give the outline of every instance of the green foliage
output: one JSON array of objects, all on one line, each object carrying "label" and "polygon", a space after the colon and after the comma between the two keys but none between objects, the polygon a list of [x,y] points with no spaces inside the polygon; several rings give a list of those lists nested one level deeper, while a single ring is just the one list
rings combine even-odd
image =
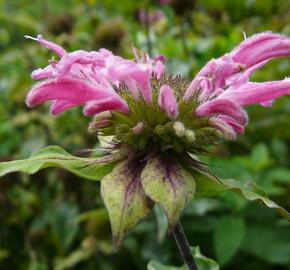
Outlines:
[{"label": "green foliage", "polygon": [[[192,247],[191,250],[198,268],[200,270],[220,270],[219,266],[214,260],[210,259],[205,256],[201,254],[199,247]],[[187,266],[176,267],[167,265],[165,265],[157,261],[150,261],[147,267],[147,270],[188,270]]]},{"label": "green foliage", "polygon": [[[50,117],[46,105],[30,111],[23,102],[32,82],[29,72],[33,69],[46,66],[53,54],[35,43],[24,39],[25,34],[35,35],[39,33],[71,50],[82,49],[90,50],[109,46],[124,56],[133,58],[128,45],[132,43],[141,50],[147,50],[146,29],[136,18],[137,10],[144,7],[145,1],[86,0],[50,1],[7,0],[0,3],[0,161],[6,161],[24,158],[47,145],[60,145],[71,153],[83,149],[94,149],[98,140],[87,133],[87,125],[90,120],[82,116],[80,109],[73,109],[56,118]],[[99,195],[99,185],[93,181],[84,181],[70,173],[60,170],[45,169],[33,175],[14,173],[5,176],[0,182],[0,241],[0,269],[61,269],[144,270],[149,260],[161,261],[166,265],[177,265],[181,262],[173,242],[167,234],[164,216],[157,209],[155,215],[149,216],[124,242],[118,253],[113,253],[110,232],[109,218]],[[197,184],[195,198],[185,210],[182,219],[190,244],[201,244],[201,250],[210,258],[216,258],[223,270],[289,270],[290,238],[290,225],[274,212],[256,203],[248,202],[242,196],[261,201],[258,195],[253,194],[253,187],[243,186],[249,181],[256,183],[275,201],[286,209],[290,210],[290,146],[289,119],[290,107],[289,96],[279,100],[271,107],[252,106],[248,108],[250,121],[245,134],[233,143],[225,143],[215,151],[223,156],[202,158],[221,179],[236,179],[243,187],[227,181],[235,193],[225,192],[219,198],[214,195],[226,188],[211,177],[194,172],[194,177]],[[270,30],[290,35],[289,21],[290,11],[289,1],[279,0],[259,0],[243,1],[221,0],[196,0],[195,8],[182,15],[171,6],[163,6],[152,0],[149,8],[151,12],[163,10],[166,15],[150,25],[149,33],[153,54],[164,53],[168,59],[166,66],[174,73],[192,77],[210,58],[217,57],[231,49],[243,39],[243,31],[248,36],[261,31]],[[252,77],[254,81],[282,79],[290,74],[290,61],[286,58],[270,62]],[[233,227],[223,234],[223,241],[216,242],[217,230],[226,219],[232,219],[226,224]],[[73,17],[74,21],[70,31],[57,19],[64,13]],[[95,163],[96,176],[92,176],[93,171],[82,171],[98,181],[103,174]],[[230,245],[234,245],[235,252],[226,258],[221,257],[222,249],[230,249]],[[107,33],[108,23],[116,22],[121,26]],[[68,168],[74,163],[54,161],[54,165]],[[34,169],[52,165],[44,160],[37,162]],[[76,157],[75,163],[84,164],[86,159]],[[201,198],[205,193],[214,196],[207,199]],[[101,43],[95,32],[102,33]],[[157,237],[156,214],[158,222],[159,237]],[[51,26],[57,22],[57,31]],[[22,168],[29,170],[27,162]],[[121,40],[115,40],[116,33]],[[58,153],[67,157],[67,153]]]},{"label": "green foliage", "polygon": [[96,159],[90,158],[81,158],[73,156],[68,153],[61,148],[57,146],[49,146],[33,154],[29,159],[12,161],[8,162],[4,162],[0,163],[0,176],[13,172],[18,171],[24,172],[30,174],[32,174],[42,169],[49,167],[58,167],[69,171],[77,175],[86,179],[95,180],[99,180],[111,171],[113,166],[112,164],[101,164],[96,162]]},{"label": "green foliage", "polygon": [[242,218],[236,217],[224,216],[218,220],[214,233],[214,247],[217,258],[221,265],[224,265],[231,260],[241,246],[243,239],[245,235],[245,223]]}]

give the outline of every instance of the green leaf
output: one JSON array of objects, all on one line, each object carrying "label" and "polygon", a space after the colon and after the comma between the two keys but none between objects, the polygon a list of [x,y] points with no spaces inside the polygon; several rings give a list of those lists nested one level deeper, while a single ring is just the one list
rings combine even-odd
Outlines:
[{"label": "green leaf", "polygon": [[196,183],[196,197],[204,197],[215,196],[225,192],[230,191],[238,194],[250,201],[257,201],[261,203],[270,208],[274,209],[281,215],[289,221],[290,221],[290,213],[286,210],[268,198],[265,192],[253,182],[249,182],[246,184],[240,182],[232,179],[224,179],[218,178],[206,172],[199,171],[195,170],[195,171],[191,169],[190,171],[194,178]]},{"label": "green leaf", "polygon": [[95,163],[96,159],[92,158],[83,158],[74,156],[68,153],[60,147],[56,146],[50,146],[40,150],[27,159],[5,162],[0,163],[0,177],[4,175],[9,173],[18,171],[26,173],[31,174],[35,173],[40,170],[49,167],[58,167],[69,171],[81,177],[92,180],[99,180],[108,173],[112,170],[113,164],[105,164]]},{"label": "green leaf", "polygon": [[290,233],[289,226],[281,226],[281,224],[275,224],[261,224],[250,226],[247,230],[246,236],[244,239],[242,247],[243,251],[244,251],[253,255],[264,261],[274,264],[281,264],[290,265]]},{"label": "green leaf", "polygon": [[95,209],[88,211],[84,212],[76,217],[76,222],[78,223],[91,219],[96,219],[101,221],[105,221],[108,220],[108,213],[104,206],[101,208]]},{"label": "green leaf", "polygon": [[143,190],[140,177],[143,166],[140,166],[140,163],[132,161],[124,161],[117,165],[116,166],[111,173],[104,177],[101,182],[101,194],[109,214],[113,237],[113,242],[116,248],[118,247],[126,234],[132,230],[136,225],[148,215],[153,205],[151,201],[146,196]]},{"label": "green leaf", "polygon": [[220,194],[226,191],[227,189],[226,187],[220,179],[206,172],[200,172],[196,170],[191,170],[191,173],[195,180],[196,184],[196,192],[195,196],[198,197],[206,197],[215,196]]},{"label": "green leaf", "polygon": [[245,231],[246,227],[243,219],[236,217],[229,217],[225,216],[218,220],[217,224],[214,231],[214,248],[217,258],[218,262],[222,265],[224,265],[228,263],[236,253],[242,243],[243,239],[245,235]]},{"label": "green leaf", "polygon": [[182,266],[183,267],[176,267],[168,265],[165,265],[155,260],[151,260],[148,265],[147,268],[147,270],[185,270],[187,269]]},{"label": "green leaf", "polygon": [[[191,247],[191,251],[193,255],[198,268],[198,270],[219,270],[219,266],[218,265],[214,260],[210,259],[205,256],[201,254],[199,247]],[[165,265],[157,261],[153,260],[151,261],[150,261],[147,267],[147,270],[188,270],[187,266],[184,265],[180,267],[171,266],[169,265]]]},{"label": "green leaf", "polygon": [[94,250],[87,249],[83,248],[81,248],[72,252],[68,255],[66,257],[60,258],[59,258],[56,260],[54,270],[60,270],[71,269],[78,264],[83,261],[88,259],[88,258],[94,254]]},{"label": "green leaf", "polygon": [[266,194],[255,184],[250,182],[251,183],[244,184],[239,182],[232,179],[228,179],[226,180],[222,180],[223,183],[226,187],[228,191],[231,191],[237,193],[242,196],[246,199],[250,201],[257,201],[261,203],[270,208],[275,209],[278,213],[284,217],[289,221],[290,221],[290,213],[286,210],[268,198]]},{"label": "green leaf", "polygon": [[164,210],[167,216],[170,227],[177,223],[183,210],[192,199],[195,192],[195,183],[194,179],[182,166],[172,159],[163,159],[159,157],[155,157],[150,159],[142,172],[141,178],[143,188],[147,196],[160,205]]},{"label": "green leaf", "polygon": [[252,165],[255,170],[261,170],[269,165],[271,162],[268,149],[265,144],[259,144],[255,146],[252,151],[251,156]]},{"label": "green leaf", "polygon": [[199,270],[219,270],[219,266],[217,262],[214,261],[214,260],[207,257],[201,254],[200,249],[198,246],[196,247],[191,247],[191,251],[196,261],[197,266]]},{"label": "green leaf", "polygon": [[54,234],[55,238],[65,250],[68,250],[73,242],[77,234],[78,230],[78,224],[75,219],[78,213],[78,210],[76,206],[70,203],[66,202],[62,202],[61,204],[56,207],[52,208],[49,213],[49,219],[53,234]]}]

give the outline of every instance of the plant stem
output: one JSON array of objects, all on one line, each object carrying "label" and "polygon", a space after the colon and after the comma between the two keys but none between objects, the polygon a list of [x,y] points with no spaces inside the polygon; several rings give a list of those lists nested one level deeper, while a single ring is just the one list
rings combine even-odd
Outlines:
[{"label": "plant stem", "polygon": [[178,247],[183,259],[189,270],[198,270],[197,266],[195,262],[192,254],[190,248],[188,241],[185,234],[182,226],[180,222],[178,222],[175,226],[172,231],[172,233],[174,237]]}]

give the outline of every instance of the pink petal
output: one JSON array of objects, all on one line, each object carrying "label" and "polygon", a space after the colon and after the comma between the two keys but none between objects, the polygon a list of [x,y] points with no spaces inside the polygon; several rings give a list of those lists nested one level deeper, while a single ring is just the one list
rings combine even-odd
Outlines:
[{"label": "pink petal", "polygon": [[287,37],[279,34],[275,34],[270,32],[264,32],[266,33],[261,33],[253,36],[247,39],[238,46],[231,54],[234,60],[234,61],[251,66],[272,58],[280,57],[285,56],[290,56],[290,39]]},{"label": "pink petal", "polygon": [[155,67],[155,71],[157,79],[159,80],[164,73],[165,69],[165,68],[164,64],[160,61],[157,61]]},{"label": "pink petal", "polygon": [[131,66],[128,70],[128,76],[130,76],[137,82],[139,87],[140,87],[140,91],[144,99],[147,104],[151,104],[152,100],[152,91],[150,82],[151,76],[149,71],[147,67],[135,67]]},{"label": "pink petal", "polygon": [[77,103],[79,104],[90,100],[97,99],[106,98],[112,96],[117,96],[117,94],[109,91],[105,89],[100,89],[83,81],[77,79],[69,78],[61,78],[63,79],[45,81],[41,83],[36,84],[33,88],[29,93],[27,97],[26,102],[28,106],[33,107],[50,100],[66,100],[72,103]]},{"label": "pink petal", "polygon": [[150,82],[151,76],[150,71],[150,67],[146,64],[138,63],[131,61],[122,59],[122,58],[113,56],[107,59],[106,62],[106,67],[104,71],[107,78],[115,84],[123,81],[127,84],[128,83],[129,88],[132,93],[137,97],[136,93],[132,88],[134,80],[139,89],[146,103],[150,104],[152,101],[152,91]]},{"label": "pink petal", "polygon": [[159,106],[161,109],[162,110],[166,112],[169,118],[170,117],[172,119],[176,119],[179,113],[178,110],[178,104],[175,96],[172,89],[167,85],[162,85],[160,89],[158,101]]},{"label": "pink petal", "polygon": [[50,107],[50,111],[53,116],[55,116],[66,110],[74,107],[77,106],[82,105],[78,103],[72,103],[66,100],[55,100]]},{"label": "pink petal", "polygon": [[228,124],[235,130],[235,132],[242,134],[244,133],[244,126],[241,125],[234,119],[233,118],[226,115],[221,115],[217,117],[217,118],[222,120],[226,122]]},{"label": "pink petal", "polygon": [[217,59],[213,59],[208,62],[198,73],[195,78],[195,79],[202,78],[207,78],[211,80],[212,82],[212,88],[206,90],[212,91],[216,88],[223,88],[226,84],[226,79],[230,76],[240,71],[241,67],[240,63],[234,62],[230,54],[226,54],[221,57]]},{"label": "pink petal", "polygon": [[60,46],[43,38],[43,36],[42,35],[38,35],[37,38],[34,38],[30,36],[26,35],[25,38],[26,38],[38,41],[41,44],[49,49],[50,49],[56,52],[60,57],[64,56],[67,52]]},{"label": "pink petal", "polygon": [[233,127],[230,125],[225,121],[221,119],[217,118],[210,118],[209,120],[209,124],[214,127],[215,127],[221,131],[223,135],[226,140],[235,140],[236,138],[236,133]]},{"label": "pink petal", "polygon": [[135,100],[139,100],[140,95],[139,94],[138,87],[136,81],[129,77],[127,78],[124,79],[124,80],[126,84],[129,89]]},{"label": "pink petal", "polygon": [[243,125],[248,122],[246,121],[248,120],[246,112],[240,107],[235,104],[235,103],[228,99],[223,98],[223,99],[219,98],[219,99],[212,100],[204,103],[197,107],[196,111],[195,109],[195,114],[198,116],[209,116],[213,114],[219,114],[226,115],[230,116],[236,120],[241,124]]},{"label": "pink petal", "polygon": [[151,104],[152,100],[152,91],[151,86],[149,81],[145,81],[142,83],[143,82],[139,82],[140,90],[142,95],[144,99],[147,104]]},{"label": "pink petal", "polygon": [[271,107],[273,105],[274,101],[272,100],[269,101],[261,102],[261,105],[265,107]]},{"label": "pink petal", "polygon": [[31,75],[32,79],[37,80],[45,78],[51,78],[55,76],[56,74],[53,67],[50,65],[48,65],[48,66],[42,69],[43,68],[39,68],[39,69],[33,71]]},{"label": "pink petal", "polygon": [[240,86],[248,82],[252,74],[263,66],[269,61],[267,60],[265,60],[245,70],[235,74],[231,76],[226,80],[226,84],[229,85],[233,85],[236,87]]},{"label": "pink petal", "polygon": [[73,65],[78,64],[85,66],[86,65],[93,65],[99,67],[104,67],[105,65],[105,59],[103,55],[97,52],[89,52],[81,50],[79,50],[71,53],[69,53],[63,56],[59,62],[56,67],[59,72],[59,75],[63,76],[70,72],[71,69]]},{"label": "pink petal", "polygon": [[236,89],[229,89],[220,95],[219,98],[224,99],[228,99],[240,106],[259,103],[263,103],[274,100],[286,94],[290,94],[290,79],[284,79],[286,80],[259,83],[255,83],[249,82]]},{"label": "pink petal", "polygon": [[155,61],[159,61],[163,62],[167,60],[166,56],[162,54],[158,54],[160,55],[156,55],[154,58]]},{"label": "pink petal", "polygon": [[84,114],[87,116],[92,116],[98,113],[105,111],[109,111],[113,110],[118,111],[125,113],[129,113],[130,112],[127,105],[124,101],[120,101],[120,99],[117,99],[113,97],[109,97],[109,98],[98,100],[91,101],[86,104],[84,108]]},{"label": "pink petal", "polygon": [[187,89],[185,93],[183,98],[185,101],[189,101],[189,100],[193,94],[195,92],[199,90],[200,89],[200,85],[202,81],[205,78],[201,77],[198,77],[194,78]]}]

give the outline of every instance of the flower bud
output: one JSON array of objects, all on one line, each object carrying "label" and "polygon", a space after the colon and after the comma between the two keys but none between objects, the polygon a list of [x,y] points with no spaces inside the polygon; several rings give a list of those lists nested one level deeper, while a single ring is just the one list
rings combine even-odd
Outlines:
[{"label": "flower bud", "polygon": [[187,129],[185,131],[185,136],[187,140],[189,143],[193,143],[195,140],[195,135],[194,131]]},{"label": "flower bud", "polygon": [[184,125],[180,122],[174,122],[173,127],[175,134],[179,137],[183,137],[185,133],[185,129]]},{"label": "flower bud", "polygon": [[111,121],[109,120],[112,116],[112,113],[109,111],[106,111],[99,113],[94,116],[94,120],[89,124],[88,130],[90,133],[94,133],[98,131],[101,127],[102,128],[109,126],[111,123]]},{"label": "flower bud", "polygon": [[106,119],[102,119],[104,120],[101,120],[97,122],[92,122],[90,123],[88,128],[88,132],[93,133],[98,132],[100,128],[103,128],[108,127],[111,123],[111,121]]},{"label": "flower bud", "polygon": [[138,124],[134,126],[131,130],[132,130],[134,134],[139,134],[143,131],[145,127],[145,123],[143,122],[139,122]]},{"label": "flower bud", "polygon": [[106,119],[110,119],[112,116],[112,112],[110,111],[105,111],[100,113],[99,113],[94,116],[94,120],[92,121],[96,122]]}]

